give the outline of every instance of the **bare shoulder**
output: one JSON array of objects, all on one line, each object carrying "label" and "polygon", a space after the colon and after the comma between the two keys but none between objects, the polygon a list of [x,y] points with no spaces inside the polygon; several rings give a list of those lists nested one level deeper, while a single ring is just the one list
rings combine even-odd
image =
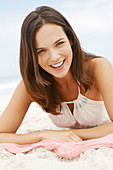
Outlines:
[{"label": "bare shoulder", "polygon": [[[92,77],[93,77],[95,84],[95,88],[96,86],[97,90],[102,91],[102,88],[105,92],[105,87],[106,89],[109,85],[110,87],[111,82],[113,85],[113,69],[112,65],[106,58],[100,57],[101,58],[96,58],[89,60],[87,66],[88,64],[88,68]],[[106,88],[105,86],[106,83]]]},{"label": "bare shoulder", "polygon": [[12,97],[11,101],[14,100],[17,102],[17,103],[21,101],[25,104],[23,105],[27,104],[27,105],[31,103],[32,102],[33,102],[30,96],[27,91],[23,80],[21,80],[16,89]]},{"label": "bare shoulder", "polygon": [[90,71],[92,72],[95,82],[96,89],[99,91],[101,95],[105,105],[107,111],[109,116],[113,122],[113,103],[112,105],[113,101],[113,67],[111,63],[105,58],[95,58],[91,60],[90,59],[88,66],[89,64]]},{"label": "bare shoulder", "polygon": [[17,87],[15,91],[20,94],[21,94],[26,97],[28,97],[25,99],[28,99],[31,103],[32,101],[32,100],[26,89],[25,85],[23,80],[21,80]]},{"label": "bare shoulder", "polygon": [[113,69],[112,65],[107,59],[103,58],[96,58],[98,59],[94,59],[92,62],[93,71],[96,83],[96,84],[102,95],[106,109],[112,121],[113,121],[113,105],[112,107],[113,99]]},{"label": "bare shoulder", "polygon": [[98,90],[99,88],[101,92],[105,93],[105,90],[106,92],[108,87],[110,90],[113,83],[113,68],[111,63],[105,58],[95,58],[91,60],[90,65],[91,71],[94,77],[96,84],[98,88]]},{"label": "bare shoulder", "polygon": [[90,61],[90,66],[91,70],[95,73],[96,70],[100,71],[98,70],[103,70],[104,69],[105,70],[109,68],[112,68],[112,64],[105,58],[95,58],[91,60]]},{"label": "bare shoulder", "polygon": [[26,90],[23,80],[21,80],[16,89],[9,103],[6,108],[2,114],[0,118],[0,132],[6,132],[15,133],[19,127],[23,119],[26,114],[29,107],[32,101],[29,95]]}]

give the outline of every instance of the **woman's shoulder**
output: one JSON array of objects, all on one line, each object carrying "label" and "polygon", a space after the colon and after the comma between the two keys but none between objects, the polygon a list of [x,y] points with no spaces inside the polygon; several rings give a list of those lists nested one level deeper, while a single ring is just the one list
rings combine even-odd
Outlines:
[{"label": "woman's shoulder", "polygon": [[112,64],[108,61],[109,60],[103,57],[98,57],[100,58],[94,58],[88,61],[88,67],[91,73],[94,75],[94,74],[103,70],[103,71],[110,67],[112,67]]},{"label": "woman's shoulder", "polygon": [[[89,63],[90,67],[90,70],[93,76],[94,80],[94,83],[95,81],[97,87],[99,88],[97,89],[101,89],[101,85],[102,87],[104,83],[105,85],[105,82],[111,82],[109,81],[113,80],[113,69],[112,65],[109,61],[108,59],[104,58],[96,58],[92,59]],[[105,88],[104,86],[103,89]],[[108,86],[107,84],[106,86]]]},{"label": "woman's shoulder", "polygon": [[[95,87],[98,92],[101,91],[101,92],[104,91],[106,90],[104,89],[109,87],[109,85],[107,83],[109,83],[113,78],[112,79],[113,75],[113,69],[112,65],[108,60],[108,59],[101,57],[99,58],[94,58],[88,61],[88,68],[91,75],[93,79],[94,84],[93,84],[94,86],[92,87]],[[106,84],[106,87],[105,85]]]},{"label": "woman's shoulder", "polygon": [[90,63],[92,66],[101,65],[109,63],[110,65],[110,63],[107,58],[101,57],[96,57],[98,58],[94,58],[90,60]]},{"label": "woman's shoulder", "polygon": [[[14,93],[19,94],[17,96],[21,96],[22,98],[26,98],[26,100],[29,100],[30,102],[33,102],[29,94],[28,94],[27,89],[26,90],[25,83],[24,82],[23,79],[21,80],[20,81],[16,89],[16,88]],[[22,96],[23,96],[23,97]]]}]

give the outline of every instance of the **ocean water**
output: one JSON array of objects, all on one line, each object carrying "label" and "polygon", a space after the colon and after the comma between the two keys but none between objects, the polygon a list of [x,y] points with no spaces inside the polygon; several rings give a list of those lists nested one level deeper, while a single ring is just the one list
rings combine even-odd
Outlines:
[{"label": "ocean water", "polygon": [[10,94],[8,95],[13,94],[14,91],[19,83],[21,79],[21,76],[19,75],[14,75],[16,76],[9,75],[9,76],[1,78],[0,81],[0,96],[1,96],[5,95]]}]

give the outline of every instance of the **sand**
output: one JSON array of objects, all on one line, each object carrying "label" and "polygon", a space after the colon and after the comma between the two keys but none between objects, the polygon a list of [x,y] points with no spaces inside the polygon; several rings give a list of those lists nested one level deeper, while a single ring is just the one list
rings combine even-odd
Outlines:
[{"label": "sand", "polygon": [[[99,149],[92,149],[88,150],[80,155],[80,156],[73,158],[62,158],[56,155],[56,153],[47,150],[43,148],[36,148],[29,152],[25,154],[21,153],[16,155],[10,153],[2,148],[0,148],[0,170],[112,170],[113,168],[113,148],[105,147],[103,147]],[[27,123],[23,123],[19,128],[17,133],[23,133],[30,132],[38,130],[47,129],[61,129],[57,127],[53,125],[53,124],[48,117],[48,114],[42,111],[42,109],[35,104],[37,103],[32,103],[25,117],[24,122],[28,121]],[[9,101],[11,97],[10,95],[3,95],[5,96],[0,96],[0,108],[1,114]],[[38,119],[42,119],[38,122],[34,121]]]}]

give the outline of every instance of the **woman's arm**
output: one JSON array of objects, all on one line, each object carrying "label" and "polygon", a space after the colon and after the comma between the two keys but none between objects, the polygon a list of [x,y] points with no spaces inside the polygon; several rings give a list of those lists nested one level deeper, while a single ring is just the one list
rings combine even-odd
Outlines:
[{"label": "woman's arm", "polygon": [[97,127],[86,129],[80,129],[68,130],[74,133],[79,136],[82,140],[86,140],[91,139],[102,137],[111,133],[113,133],[113,122],[109,123],[107,123],[103,125],[101,125]]},{"label": "woman's arm", "polygon": [[111,120],[111,123],[107,123],[98,127],[97,127],[86,129],[70,130],[73,132],[77,135],[83,139],[89,139],[101,137],[106,135],[110,133],[113,133],[113,100],[113,68],[112,66],[107,59],[101,58],[97,58],[92,60],[92,71],[93,69],[96,85],[101,93],[103,98],[106,109],[109,116]]},{"label": "woman's arm", "polygon": [[62,131],[46,130],[34,132],[23,134],[16,134],[17,129],[18,129],[21,124],[28,109],[32,101],[29,96],[25,88],[23,81],[21,81],[16,89],[10,102],[7,107],[3,113],[0,118],[0,143],[10,143],[25,144],[36,143],[42,140],[48,139],[52,139],[63,140],[68,142],[73,141],[81,141],[81,140],[78,136],[71,132],[65,131],[66,132]]},{"label": "woman's arm", "polygon": [[37,143],[38,142],[42,140],[42,137],[40,136],[42,136],[40,131],[36,131],[38,132],[34,132],[23,134],[8,133],[0,133],[0,143],[14,143],[22,145],[27,144]]},{"label": "woman's arm", "polygon": [[27,92],[24,85],[23,81],[21,81],[17,87],[12,97],[10,102],[2,114],[0,118],[0,143],[4,143],[8,142],[22,144],[32,143],[37,142],[41,140],[40,132],[35,132],[27,134],[15,134],[17,130],[21,124],[28,109],[32,101]]}]

